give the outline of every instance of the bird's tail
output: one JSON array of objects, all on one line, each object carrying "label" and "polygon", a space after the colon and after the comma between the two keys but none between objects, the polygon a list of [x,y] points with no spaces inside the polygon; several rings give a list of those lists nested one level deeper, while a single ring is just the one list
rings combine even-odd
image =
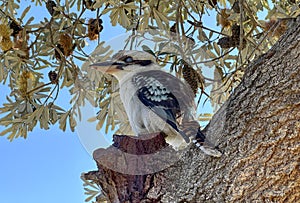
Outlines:
[{"label": "bird's tail", "polygon": [[222,154],[218,149],[218,148],[213,145],[207,138],[206,140],[206,136],[201,132],[199,123],[196,121],[190,121],[182,123],[182,128],[181,128],[185,135],[189,137],[195,145],[201,149],[204,153],[211,156],[218,157],[222,156]]}]

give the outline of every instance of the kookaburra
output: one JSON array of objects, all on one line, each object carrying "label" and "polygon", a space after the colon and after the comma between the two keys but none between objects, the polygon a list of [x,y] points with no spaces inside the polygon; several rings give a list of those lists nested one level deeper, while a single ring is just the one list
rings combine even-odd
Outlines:
[{"label": "kookaburra", "polygon": [[116,77],[119,83],[119,87],[120,97],[124,106],[133,132],[137,135],[158,133],[163,132],[166,136],[166,142],[173,146],[176,150],[185,148],[191,141],[197,145],[203,152],[212,156],[219,157],[223,154],[207,141],[205,136],[200,130],[200,126],[195,117],[196,110],[193,92],[189,86],[173,75],[163,71],[156,63],[154,57],[147,52],[137,51],[120,51],[114,55],[111,61],[101,63],[97,63],[90,65],[94,68],[104,73],[110,74]]}]

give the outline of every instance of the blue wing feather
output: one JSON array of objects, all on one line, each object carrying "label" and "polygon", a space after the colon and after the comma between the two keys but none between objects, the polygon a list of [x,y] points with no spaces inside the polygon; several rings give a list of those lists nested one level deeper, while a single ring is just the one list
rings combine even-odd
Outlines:
[{"label": "blue wing feather", "polygon": [[[148,76],[138,75],[134,78],[134,82],[139,86],[138,90],[137,95],[140,100],[143,104],[149,108],[161,118],[164,120],[184,138],[186,142],[190,142],[188,136],[182,131],[180,129],[177,122],[177,118],[181,116],[182,114],[181,104],[178,99],[166,84],[163,84],[162,79],[166,83],[167,79],[172,78],[172,82],[178,83],[182,82],[180,80],[170,74],[164,73],[164,75],[160,74],[160,75],[156,74],[151,76],[151,75]],[[172,84],[174,86],[181,84]],[[168,78],[163,78],[163,76],[166,77]],[[185,108],[184,104],[182,107]],[[174,88],[177,89],[179,88]]]}]

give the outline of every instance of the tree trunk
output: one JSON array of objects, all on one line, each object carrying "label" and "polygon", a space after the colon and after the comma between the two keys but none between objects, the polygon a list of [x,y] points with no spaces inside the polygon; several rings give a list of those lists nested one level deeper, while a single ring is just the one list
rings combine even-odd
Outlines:
[{"label": "tree trunk", "polygon": [[[133,176],[108,172],[97,160],[99,171],[86,173],[86,178],[92,179],[100,185],[111,202],[134,202],[132,198],[137,196],[136,202],[247,202],[300,202],[300,47],[300,16],[291,25],[288,31],[274,46],[269,52],[263,55],[253,62],[246,68],[244,76],[240,84],[228,100],[214,116],[212,120],[205,130],[207,136],[213,140],[219,138],[216,143],[225,154],[220,158],[214,158],[205,155],[194,146],[180,154],[180,158],[170,167],[158,172],[146,175]],[[122,187],[117,183],[122,178]]]}]

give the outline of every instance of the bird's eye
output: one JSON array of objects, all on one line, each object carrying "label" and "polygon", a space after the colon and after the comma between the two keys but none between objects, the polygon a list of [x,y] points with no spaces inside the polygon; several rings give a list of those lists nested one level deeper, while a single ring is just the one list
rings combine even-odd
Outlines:
[{"label": "bird's eye", "polygon": [[130,56],[129,56],[125,58],[124,61],[124,62],[129,63],[133,62],[133,58]]}]

